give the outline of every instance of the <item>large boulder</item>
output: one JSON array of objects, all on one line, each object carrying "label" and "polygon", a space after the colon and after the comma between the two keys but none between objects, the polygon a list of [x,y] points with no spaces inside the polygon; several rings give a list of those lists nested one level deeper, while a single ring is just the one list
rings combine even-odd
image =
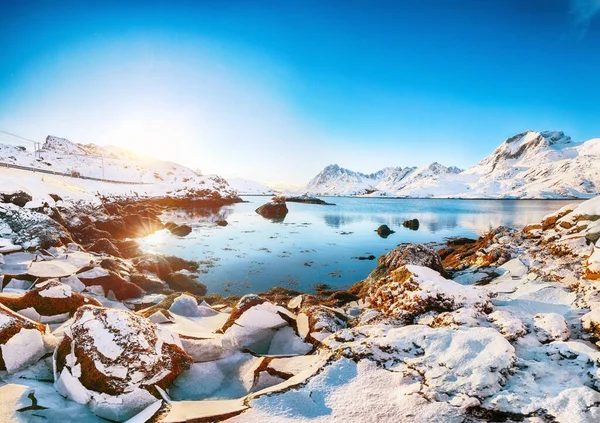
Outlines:
[{"label": "large boulder", "polygon": [[378,266],[370,273],[366,279],[355,284],[350,290],[351,293],[363,297],[373,294],[385,277],[389,276],[391,272],[401,267],[408,265],[413,265],[427,267],[439,273],[445,277],[446,275],[438,252],[430,246],[422,244],[400,244],[397,248],[378,258]]},{"label": "large boulder", "polygon": [[89,404],[92,411],[101,417],[111,420],[120,421],[127,420],[160,398],[156,387],[166,389],[177,376],[190,367],[192,360],[182,349],[178,336],[165,329],[154,324],[144,317],[128,311],[91,306],[84,306],[77,311],[72,324],[67,330],[63,339],[55,352],[55,387],[60,394],[82,404]]},{"label": "large boulder", "polygon": [[256,213],[257,213],[266,218],[275,219],[279,219],[283,218],[287,215],[288,211],[285,200],[275,198],[270,202],[263,205],[256,209]]},{"label": "large boulder", "polygon": [[33,321],[12,311],[0,303],[0,372],[5,370],[9,373],[15,372],[39,360],[46,352],[43,340],[43,336],[46,332],[46,326]]},{"label": "large boulder", "polygon": [[442,265],[440,257],[436,250],[430,246],[422,244],[401,244],[396,248],[378,259],[378,263],[384,266],[391,271],[407,265],[412,265],[430,268],[443,275],[445,275],[444,269]]},{"label": "large boulder", "polygon": [[74,314],[79,307],[86,304],[93,305],[101,305],[98,301],[94,299],[86,297],[78,293],[73,291],[70,285],[52,279],[47,281],[39,283],[23,295],[15,296],[5,296],[0,294],[0,303],[14,311],[33,319],[45,323],[52,323],[65,321]]},{"label": "large boulder", "polygon": [[378,282],[378,287],[370,297],[372,307],[382,311],[389,316],[400,320],[407,324],[413,323],[417,317],[425,313],[439,313],[457,310],[462,307],[471,308],[477,311],[485,313],[491,312],[491,302],[488,294],[470,286],[464,286],[443,277],[437,272],[427,267],[408,265],[395,270]]}]

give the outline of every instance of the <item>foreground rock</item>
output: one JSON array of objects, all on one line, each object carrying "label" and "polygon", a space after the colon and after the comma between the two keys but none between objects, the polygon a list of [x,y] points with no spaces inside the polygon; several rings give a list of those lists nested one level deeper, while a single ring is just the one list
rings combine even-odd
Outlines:
[{"label": "foreground rock", "polygon": [[472,287],[464,286],[444,278],[438,273],[429,268],[419,266],[409,265],[395,270],[381,280],[377,282],[377,288],[370,297],[371,303],[374,307],[383,311],[388,315],[398,319],[407,324],[415,323],[415,319],[419,316],[430,312],[434,313],[451,312],[462,308],[467,309],[472,309],[476,312],[488,313],[492,310],[489,295]]},{"label": "foreground rock", "polygon": [[183,351],[178,337],[167,330],[150,323],[147,319],[130,312],[91,306],[84,306],[75,314],[73,323],[66,332],[64,337],[55,354],[56,377],[55,385],[58,392],[76,402],[89,405],[91,410],[97,415],[110,420],[123,421],[133,416],[157,400],[158,394],[157,388],[166,389],[176,377],[191,366],[191,358]]},{"label": "foreground rock", "polygon": [[47,330],[45,326],[24,317],[12,311],[0,303],[0,371],[5,370],[9,373],[13,373],[28,365],[33,364],[46,353],[43,337]]}]

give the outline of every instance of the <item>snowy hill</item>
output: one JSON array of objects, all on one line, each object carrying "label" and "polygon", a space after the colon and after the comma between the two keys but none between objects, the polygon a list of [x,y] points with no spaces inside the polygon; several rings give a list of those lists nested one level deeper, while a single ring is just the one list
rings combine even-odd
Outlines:
[{"label": "snowy hill", "polygon": [[239,195],[275,195],[276,191],[258,182],[249,180],[242,178],[228,178],[227,181],[230,187],[236,191],[237,191]]},{"label": "snowy hill", "polygon": [[463,171],[455,167],[446,167],[437,163],[419,169],[411,167],[403,168],[387,168],[379,172],[368,175],[330,165],[309,182],[306,189],[311,195],[369,195],[373,196],[461,198],[557,198],[590,197],[600,192],[600,139],[594,139],[581,143],[575,143],[561,131],[525,131],[507,139],[491,154],[475,165]]},{"label": "snowy hill", "polygon": [[[152,157],[138,154],[113,146],[104,147],[91,144],[77,144],[62,138],[48,136],[37,155],[24,147],[0,144],[0,165],[11,165],[43,170],[46,174],[10,168],[0,170],[0,192],[26,191],[35,198],[47,200],[47,194],[52,193],[74,200],[93,200],[97,195],[112,196],[131,195],[155,197],[166,196],[177,197],[218,195],[222,198],[233,198],[237,196],[236,192],[230,188],[225,180],[215,175],[203,176],[189,168],[172,162],[162,161]],[[118,184],[107,182],[67,177],[60,174],[123,182]],[[48,175],[48,171],[57,173]]]}]

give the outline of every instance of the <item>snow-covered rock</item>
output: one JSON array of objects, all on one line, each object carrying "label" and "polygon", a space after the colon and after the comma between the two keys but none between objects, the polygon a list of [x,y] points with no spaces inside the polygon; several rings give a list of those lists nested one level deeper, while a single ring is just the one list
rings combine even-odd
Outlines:
[{"label": "snow-covered rock", "polygon": [[77,309],[83,305],[101,305],[98,301],[94,299],[72,291],[69,285],[51,279],[37,284],[30,290],[21,295],[4,295],[0,294],[0,302],[12,310],[43,323],[52,323],[61,322],[66,320],[75,313]]},{"label": "snow-covered rock", "polygon": [[13,373],[28,365],[32,364],[42,357],[46,352],[43,336],[46,332],[46,327],[12,311],[0,304],[0,370],[5,370],[9,373]]},{"label": "snow-covered rock", "polygon": [[571,334],[566,321],[562,315],[555,313],[539,313],[534,316],[533,320],[534,322],[533,329],[538,339],[541,343],[545,343],[553,341],[564,341],[568,340]]},{"label": "snow-covered rock", "polygon": [[523,336],[527,333],[526,327],[521,320],[510,313],[502,310],[498,310],[489,314],[488,318],[507,340],[514,341]]},{"label": "snow-covered rock", "polygon": [[383,311],[389,316],[399,319],[406,323],[412,323],[416,317],[428,312],[434,312],[439,313],[447,311],[453,311],[463,307],[467,307],[486,313],[491,311],[491,304],[488,294],[471,286],[465,286],[444,278],[437,272],[429,268],[411,265],[407,265],[395,270],[378,283],[378,288],[371,296],[371,303],[373,307]]},{"label": "snow-covered rock", "polygon": [[78,310],[55,354],[55,385],[58,392],[80,403],[89,403],[93,412],[104,418],[121,421],[128,419],[156,401],[157,387],[165,388],[181,373],[189,367],[191,359],[182,349],[178,336],[162,327],[158,327],[143,317],[127,311],[90,306],[84,306]]}]

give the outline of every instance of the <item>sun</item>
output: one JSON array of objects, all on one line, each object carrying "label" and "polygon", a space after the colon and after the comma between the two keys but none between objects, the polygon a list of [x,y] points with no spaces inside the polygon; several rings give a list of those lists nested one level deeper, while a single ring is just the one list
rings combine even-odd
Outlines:
[{"label": "sun", "polygon": [[150,156],[163,160],[176,160],[180,155],[180,145],[193,136],[190,132],[186,130],[187,125],[182,124],[180,120],[158,112],[156,113],[139,113],[128,115],[115,125],[112,131],[108,134],[104,143],[117,146],[126,149],[143,156]]}]

